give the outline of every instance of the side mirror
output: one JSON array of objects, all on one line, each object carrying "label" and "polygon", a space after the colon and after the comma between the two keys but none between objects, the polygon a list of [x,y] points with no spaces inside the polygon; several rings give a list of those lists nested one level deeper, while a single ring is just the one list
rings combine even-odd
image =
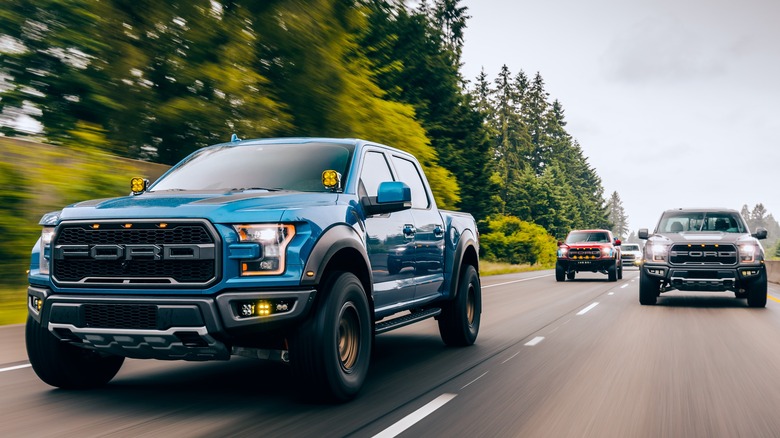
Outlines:
[{"label": "side mirror", "polygon": [[564,244],[563,241],[558,241],[557,244],[558,247],[562,246]]},{"label": "side mirror", "polygon": [[405,183],[398,181],[387,181],[380,183],[376,197],[366,197],[361,200],[365,211],[367,215],[386,214],[411,208],[411,189]]},{"label": "side mirror", "polygon": [[637,235],[639,239],[643,239],[644,240],[648,239],[649,236],[648,229],[643,228],[638,230],[638,234]]},{"label": "side mirror", "polygon": [[768,238],[767,237],[767,230],[763,228],[759,227],[756,231],[752,236],[759,240]]},{"label": "side mirror", "polygon": [[619,239],[615,239],[614,244],[616,246],[621,246],[621,240]]}]

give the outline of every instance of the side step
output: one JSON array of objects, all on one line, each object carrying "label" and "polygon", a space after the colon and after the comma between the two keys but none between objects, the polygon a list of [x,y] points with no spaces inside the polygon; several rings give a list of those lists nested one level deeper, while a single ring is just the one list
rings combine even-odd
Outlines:
[{"label": "side step", "polygon": [[386,321],[380,322],[375,325],[375,333],[378,334],[386,332],[395,329],[400,328],[425,319],[439,315],[441,312],[441,308],[431,308],[399,317]]}]

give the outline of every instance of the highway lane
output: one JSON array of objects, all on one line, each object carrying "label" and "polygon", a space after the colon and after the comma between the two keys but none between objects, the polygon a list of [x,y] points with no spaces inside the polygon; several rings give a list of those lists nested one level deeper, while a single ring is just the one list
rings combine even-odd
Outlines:
[{"label": "highway lane", "polygon": [[[301,404],[289,391],[291,377],[284,366],[245,359],[203,363],[128,360],[118,376],[105,388],[92,391],[60,391],[41,383],[26,364],[22,326],[0,327],[0,436],[189,436],[393,436],[603,436],[778,436],[780,420],[771,415],[780,402],[780,303],[770,300],[766,309],[749,309],[730,294],[672,294],[651,307],[638,305],[636,271],[627,271],[623,280],[611,284],[601,274],[580,274],[575,282],[556,283],[550,271],[483,278],[483,323],[477,345],[462,349],[448,349],[441,343],[434,320],[378,336],[371,372],[363,391],[356,401],[339,407]],[[780,296],[778,285],[770,285],[770,294]]]}]

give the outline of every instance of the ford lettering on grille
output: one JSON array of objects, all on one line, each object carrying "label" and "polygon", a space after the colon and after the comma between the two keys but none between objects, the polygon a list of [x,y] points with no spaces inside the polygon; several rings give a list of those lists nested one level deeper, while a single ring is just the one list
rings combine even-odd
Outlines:
[{"label": "ford lettering on grille", "polygon": [[737,263],[737,253],[736,249],[733,245],[727,244],[682,245],[678,244],[673,246],[670,252],[670,262],[673,264],[706,264],[729,265]]},{"label": "ford lettering on grille", "polygon": [[183,244],[165,245],[150,245],[133,244],[129,245],[61,245],[55,246],[54,255],[55,261],[70,258],[83,258],[87,257],[98,260],[187,260],[214,259],[214,245],[187,245]]}]

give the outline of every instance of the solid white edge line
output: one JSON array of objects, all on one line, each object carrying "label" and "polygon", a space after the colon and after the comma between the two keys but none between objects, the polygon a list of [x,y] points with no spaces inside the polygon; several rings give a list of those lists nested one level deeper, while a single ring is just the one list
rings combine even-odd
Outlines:
[{"label": "solid white edge line", "polygon": [[591,304],[577,313],[577,315],[582,315],[586,313],[595,307],[600,303],[597,302],[595,302]]},{"label": "solid white edge line", "polygon": [[526,346],[534,346],[538,344],[545,339],[543,338],[545,337],[538,336],[536,337],[524,344]]},{"label": "solid white edge line", "polygon": [[510,284],[532,280],[542,278],[553,276],[553,274],[549,274],[545,275],[534,277],[523,279],[502,283],[487,285],[483,285],[481,288],[483,289]]},{"label": "solid white edge line", "polygon": [[12,371],[15,370],[31,367],[31,364],[23,364],[25,365],[21,365],[4,368],[0,368],[0,372]]},{"label": "solid white edge line", "polygon": [[457,396],[458,395],[446,393],[441,395],[416,411],[408,415],[380,433],[373,436],[376,438],[391,438],[398,435],[444,405]]}]

